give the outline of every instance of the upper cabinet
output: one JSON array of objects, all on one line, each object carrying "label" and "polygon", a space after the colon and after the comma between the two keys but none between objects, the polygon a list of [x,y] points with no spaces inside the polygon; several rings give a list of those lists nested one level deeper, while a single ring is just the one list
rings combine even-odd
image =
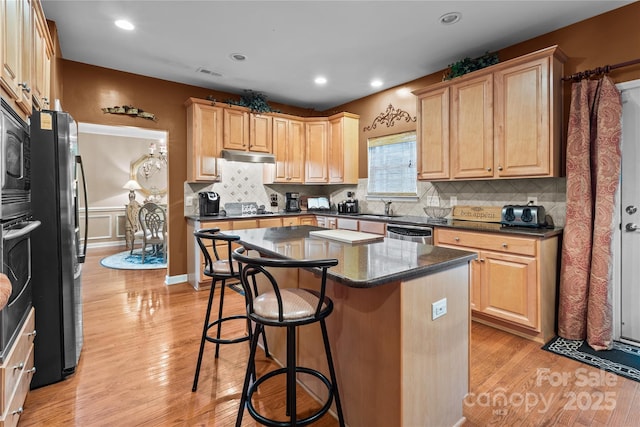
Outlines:
[{"label": "upper cabinet", "polygon": [[312,183],[324,183],[328,182],[328,121],[325,119],[321,120],[308,121],[305,125],[306,129],[306,150],[305,173],[305,182]]},{"label": "upper cabinet", "polygon": [[191,98],[185,103],[187,110],[187,180],[191,182],[210,182],[219,181],[218,162],[223,136],[223,108],[206,103],[196,102]]},{"label": "upper cabinet", "polygon": [[266,181],[277,183],[304,183],[304,177],[305,132],[304,121],[282,117],[273,117],[273,137],[274,153],[276,160],[275,167],[267,168],[275,173]]},{"label": "upper cabinet", "polygon": [[248,151],[268,153],[272,153],[272,117],[264,114],[253,113],[243,107],[229,106],[231,107],[224,107],[223,113],[224,123],[223,148],[233,150]]},{"label": "upper cabinet", "polygon": [[358,166],[359,116],[348,113],[340,113],[328,118],[329,123],[328,150],[328,183],[353,184],[357,184],[358,180]]},{"label": "upper cabinet", "polygon": [[561,145],[562,103],[560,86],[565,56],[560,49],[555,46],[416,91],[418,116],[418,179],[427,180],[520,178],[525,177],[561,177]]},{"label": "upper cabinet", "polygon": [[53,53],[52,44],[39,0],[0,0],[0,62],[2,66],[0,74],[0,84],[6,97],[19,111],[25,118],[31,114],[34,103],[38,109],[48,105],[50,82],[50,66]]}]

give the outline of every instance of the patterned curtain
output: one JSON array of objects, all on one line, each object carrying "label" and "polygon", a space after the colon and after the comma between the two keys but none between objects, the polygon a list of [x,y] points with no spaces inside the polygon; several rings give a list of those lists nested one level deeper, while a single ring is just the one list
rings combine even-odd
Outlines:
[{"label": "patterned curtain", "polygon": [[563,239],[560,279],[558,333],[563,338],[575,340],[586,340],[591,347],[597,350],[609,349],[612,345],[612,239],[614,227],[615,195],[619,184],[620,168],[620,148],[622,107],[620,94],[612,81],[606,76],[597,81],[587,79],[572,84],[571,105],[568,130],[567,151],[567,216]]}]

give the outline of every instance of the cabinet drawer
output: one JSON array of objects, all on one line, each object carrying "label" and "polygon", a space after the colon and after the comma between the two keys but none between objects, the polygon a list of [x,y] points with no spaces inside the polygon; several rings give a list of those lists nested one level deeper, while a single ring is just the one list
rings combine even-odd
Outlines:
[{"label": "cabinet drawer", "polygon": [[0,427],[12,427],[17,426],[27,394],[30,388],[30,383],[33,376],[34,357],[33,346],[32,344],[29,348],[28,356],[25,369],[23,369],[15,389],[15,393],[12,394],[11,399],[8,404],[8,410],[6,411],[4,419],[0,420]]},{"label": "cabinet drawer", "polygon": [[442,244],[446,244],[469,247],[479,249],[489,250],[506,253],[511,253],[532,256],[536,256],[536,240],[527,238],[500,235],[492,233],[477,233],[447,229],[438,228],[436,235],[436,245]]},{"label": "cabinet drawer", "polygon": [[0,375],[2,379],[2,395],[0,401],[0,413],[5,413],[6,408],[8,407],[21,378],[22,373],[25,372],[33,367],[33,357],[29,363],[28,357],[33,346],[34,336],[33,332],[35,327],[35,323],[34,310],[32,309],[15,342],[7,358],[0,368]]}]

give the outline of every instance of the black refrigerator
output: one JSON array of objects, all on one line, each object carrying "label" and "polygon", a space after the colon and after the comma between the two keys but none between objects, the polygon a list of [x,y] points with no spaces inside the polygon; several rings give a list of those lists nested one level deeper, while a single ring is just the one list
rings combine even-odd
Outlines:
[{"label": "black refrigerator", "polygon": [[[33,217],[43,224],[32,234],[33,299],[37,335],[35,339],[34,360],[36,369],[31,385],[32,389],[57,382],[74,373],[79,360],[83,342],[82,293],[82,271],[86,250],[87,213],[86,190],[81,158],[78,154],[77,139],[77,124],[67,112],[45,111],[34,111],[31,120],[31,181]],[[83,185],[84,205],[84,238],[80,237],[79,185]]]}]

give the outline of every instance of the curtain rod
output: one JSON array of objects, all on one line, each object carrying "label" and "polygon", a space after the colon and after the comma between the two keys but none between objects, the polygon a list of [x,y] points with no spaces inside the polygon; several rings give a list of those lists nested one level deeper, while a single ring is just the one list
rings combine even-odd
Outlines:
[{"label": "curtain rod", "polygon": [[640,58],[612,65],[606,65],[606,66],[580,72],[568,76],[564,76],[561,80],[565,81],[572,80],[577,81],[582,79],[587,78],[593,75],[602,74],[608,74],[612,70],[620,68],[637,64],[640,64]]}]

